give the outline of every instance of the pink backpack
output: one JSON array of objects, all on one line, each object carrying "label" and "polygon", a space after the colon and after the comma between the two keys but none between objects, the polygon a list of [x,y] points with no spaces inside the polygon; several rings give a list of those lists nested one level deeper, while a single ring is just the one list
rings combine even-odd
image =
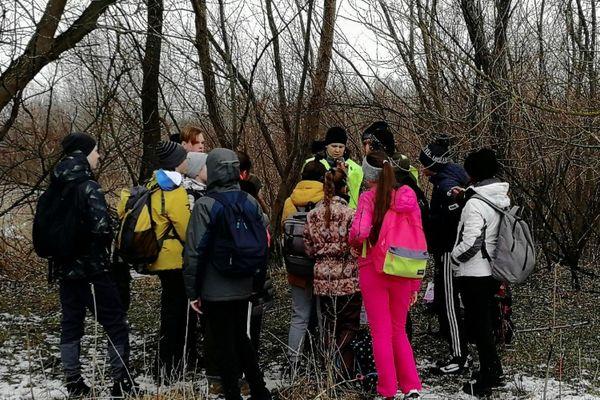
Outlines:
[{"label": "pink backpack", "polygon": [[371,250],[374,267],[378,272],[406,278],[423,279],[429,256],[424,231],[422,225],[419,206],[415,205],[411,212],[400,212],[394,207],[398,196],[403,196],[402,189],[397,189],[393,195],[391,208],[385,214],[377,242]]}]

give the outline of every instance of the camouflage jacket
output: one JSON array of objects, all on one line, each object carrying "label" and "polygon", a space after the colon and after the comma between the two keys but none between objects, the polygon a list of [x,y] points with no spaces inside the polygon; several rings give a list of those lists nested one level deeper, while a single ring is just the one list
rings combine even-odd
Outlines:
[{"label": "camouflage jacket", "polygon": [[348,236],[352,222],[354,211],[349,207],[347,202],[339,197],[333,197],[331,204],[331,217],[329,225],[326,224],[325,217],[326,208],[322,202],[307,215],[307,221],[304,232],[305,247],[308,255],[315,258],[314,277],[314,291],[315,295],[332,296],[340,296],[353,294],[359,291],[358,280],[358,269],[357,258],[348,242]]},{"label": "camouflage jacket", "polygon": [[65,185],[76,181],[77,188],[73,202],[86,228],[86,246],[81,255],[73,259],[54,259],[55,273],[59,279],[85,279],[99,274],[108,271],[110,264],[110,249],[113,236],[112,232],[111,219],[103,190],[93,176],[90,166],[85,156],[81,152],[69,155],[59,162],[51,177],[51,184]]}]

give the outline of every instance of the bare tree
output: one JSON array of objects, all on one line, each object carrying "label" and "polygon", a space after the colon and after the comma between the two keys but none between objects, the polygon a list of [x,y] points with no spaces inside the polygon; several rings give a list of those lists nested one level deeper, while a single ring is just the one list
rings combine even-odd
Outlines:
[{"label": "bare tree", "polygon": [[[0,112],[16,97],[19,98],[19,94],[44,66],[58,58],[62,53],[75,47],[79,41],[96,28],[97,20],[115,0],[100,0],[92,1],[76,20],[62,33],[55,37],[56,32],[64,12],[66,0],[49,0],[42,16],[22,55],[12,61],[5,71],[0,76]],[[0,142],[5,138],[7,128],[2,128],[0,132]],[[14,122],[14,118],[9,118],[6,123]]]},{"label": "bare tree", "polygon": [[143,132],[143,153],[140,174],[140,180],[142,181],[149,178],[158,165],[158,161],[156,153],[156,146],[159,142],[161,138],[161,125],[159,111],[159,83],[161,54],[163,15],[163,0],[147,0],[147,4],[148,22],[144,57],[142,65],[143,71],[143,81],[141,94],[142,106]]}]

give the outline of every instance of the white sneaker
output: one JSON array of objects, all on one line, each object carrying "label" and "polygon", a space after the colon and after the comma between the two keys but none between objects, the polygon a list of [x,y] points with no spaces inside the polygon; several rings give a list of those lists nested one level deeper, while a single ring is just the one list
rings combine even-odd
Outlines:
[{"label": "white sneaker", "polygon": [[420,399],[421,397],[419,391],[415,389],[412,390],[411,390],[405,395],[404,396],[404,400],[416,399]]}]

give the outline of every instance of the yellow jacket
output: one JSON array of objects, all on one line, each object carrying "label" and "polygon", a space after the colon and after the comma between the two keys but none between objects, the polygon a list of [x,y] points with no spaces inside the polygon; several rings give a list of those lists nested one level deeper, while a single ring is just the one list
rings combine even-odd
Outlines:
[{"label": "yellow jacket", "polygon": [[[171,191],[167,191],[159,190],[152,194],[151,200],[152,208],[152,215],[155,222],[155,231],[158,238],[164,238],[162,248],[156,261],[149,266],[149,271],[158,271],[176,269],[181,269],[183,264],[183,245],[185,241],[187,228],[191,213],[189,209],[189,200],[185,189],[181,186]],[[164,210],[161,214],[161,196],[164,195]]]},{"label": "yellow jacket", "polygon": [[[189,200],[186,192],[181,183],[175,187],[166,185],[152,194],[151,198],[152,212],[152,216],[155,223],[155,231],[158,238],[164,238],[161,250],[156,261],[149,266],[149,271],[159,271],[177,269],[181,269],[183,264],[183,246],[186,236],[186,232],[191,213],[189,207]],[[154,178],[150,181],[149,185],[155,185],[157,182],[155,173]]]},{"label": "yellow jacket", "polygon": [[[324,199],[323,183],[317,181],[303,180],[297,184],[289,198],[285,200],[281,222],[282,226],[285,220],[298,211],[297,207],[304,207],[310,203],[317,204]],[[308,283],[312,278],[293,275],[288,273],[288,282],[293,286],[304,288],[306,288]]]},{"label": "yellow jacket", "polygon": [[[159,169],[147,185],[149,189],[158,185],[159,189],[152,193],[151,200],[152,219],[154,223],[154,230],[158,239],[162,241],[162,246],[157,259],[148,266],[148,270],[154,272],[166,270],[181,269],[183,264],[183,246],[186,236],[186,232],[191,213],[189,206],[189,201],[186,190],[181,185],[181,176],[173,172],[166,173]],[[122,194],[118,209],[119,217],[123,218],[127,197]],[[161,176],[157,180],[157,174]]]},{"label": "yellow jacket", "polygon": [[317,181],[303,180],[298,183],[291,194],[284,203],[283,212],[281,223],[282,223],[293,214],[297,212],[297,207],[303,207],[310,203],[315,205],[324,199],[323,183]]}]

